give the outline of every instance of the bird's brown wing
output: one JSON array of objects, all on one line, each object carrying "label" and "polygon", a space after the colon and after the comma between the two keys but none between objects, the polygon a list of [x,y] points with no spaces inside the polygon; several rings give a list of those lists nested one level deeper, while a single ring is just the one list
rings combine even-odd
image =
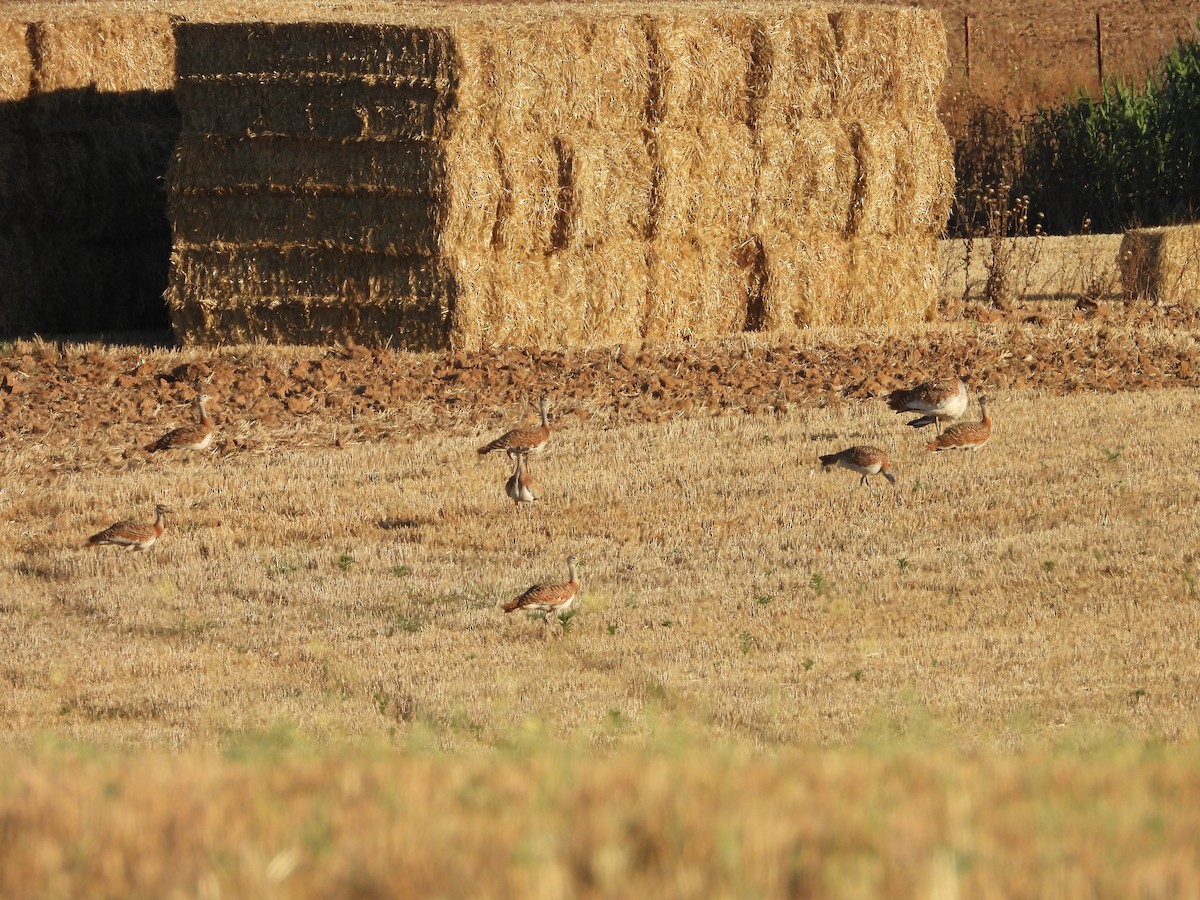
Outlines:
[{"label": "bird's brown wing", "polygon": [[89,544],[113,543],[124,544],[132,544],[145,541],[155,534],[155,526],[151,524],[141,524],[130,521],[121,521],[92,536],[89,540]]},{"label": "bird's brown wing", "polygon": [[521,428],[511,430],[478,449],[478,454],[483,455],[495,451],[526,450],[545,442],[548,436],[547,430],[543,428]]},{"label": "bird's brown wing", "polygon": [[535,585],[503,606],[505,613],[525,608],[546,606],[551,607],[559,606],[571,599],[575,592],[576,588],[572,583],[547,585]]},{"label": "bird's brown wing", "polygon": [[147,447],[150,452],[173,449],[190,446],[199,443],[210,433],[211,429],[202,425],[184,426],[172,430]]},{"label": "bird's brown wing", "polygon": [[930,450],[950,449],[958,447],[977,445],[986,441],[990,437],[991,429],[990,423],[977,422],[973,423],[962,423],[949,428],[927,446]]}]

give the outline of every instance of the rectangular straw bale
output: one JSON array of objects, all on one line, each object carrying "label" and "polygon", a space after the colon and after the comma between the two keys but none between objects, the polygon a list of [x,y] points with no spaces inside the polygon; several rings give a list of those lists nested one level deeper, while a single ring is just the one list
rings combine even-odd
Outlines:
[{"label": "rectangular straw bale", "polygon": [[303,298],[269,301],[259,298],[225,298],[221,305],[199,303],[172,295],[168,303],[174,331],[186,343],[203,345],[241,343],[329,344],[336,341],[386,345],[415,352],[445,349],[450,345],[444,309],[437,303],[411,304],[405,301],[373,304],[339,302]]},{"label": "rectangular straw bale", "polygon": [[196,76],[177,79],[175,95],[183,116],[183,128],[190,132],[249,137],[280,135],[349,140],[427,140],[439,138],[444,130],[445,98],[436,91],[400,80],[376,79],[339,79],[322,76],[224,76],[214,77]]},{"label": "rectangular straw bale", "polygon": [[762,299],[764,330],[774,331],[841,323],[840,309],[849,290],[850,272],[850,252],[848,240],[836,232],[814,230],[803,234],[779,232],[760,235],[766,279]]},{"label": "rectangular straw bale", "polygon": [[498,231],[498,213],[502,199],[508,196],[501,179],[499,147],[491,133],[492,123],[476,116],[464,116],[452,130],[443,146],[446,159],[454,162],[448,169],[441,202],[441,253],[456,266],[465,268],[468,259],[483,253],[490,253],[500,239]]},{"label": "rectangular straw bale", "polygon": [[440,191],[445,179],[445,159],[440,145],[421,141],[345,141],[316,138],[279,137],[239,138],[226,135],[199,135],[188,133],[179,144],[169,176],[174,190],[185,193],[239,192],[254,188],[301,193],[327,193],[332,190],[385,191],[428,197]]},{"label": "rectangular straw bale", "polygon": [[[453,266],[455,305],[452,317],[452,341],[456,349],[474,350],[484,346],[537,344],[546,336],[546,324],[554,312],[549,305],[549,263],[546,254],[501,250],[458,257]],[[579,316],[581,309],[558,309],[560,316]]]},{"label": "rectangular straw bale", "polygon": [[122,93],[136,91],[170,91],[174,81],[174,45],[170,17],[164,14],[148,13],[143,15],[106,17],[72,17],[38,22],[31,28],[35,70],[33,83],[39,93],[90,88],[103,93]]},{"label": "rectangular straw bale", "polygon": [[802,235],[814,230],[844,232],[849,226],[856,185],[857,167],[849,136],[841,123],[828,119],[799,119],[795,128],[763,127],[759,132],[762,160],[754,222],[755,233],[779,232]]},{"label": "rectangular straw bale", "polygon": [[27,25],[24,21],[0,20],[0,102],[10,102],[24,99],[29,94],[33,73],[33,64],[27,41]]},{"label": "rectangular straw bale", "polygon": [[860,120],[892,119],[935,110],[948,61],[944,25],[938,12],[926,9],[863,5],[839,7],[831,13],[830,20],[838,46],[838,69],[835,93],[835,114],[838,118]]},{"label": "rectangular straw bale", "polygon": [[430,258],[396,256],[321,248],[238,245],[182,245],[176,245],[174,257],[175,276],[192,296],[217,298],[228,296],[287,299],[293,297],[340,299],[346,302],[392,302],[401,298],[448,301],[449,283],[446,275]]},{"label": "rectangular straw bale", "polygon": [[1124,290],[1133,297],[1150,299],[1156,303],[1194,308],[1200,305],[1200,225],[1186,225],[1128,230],[1123,236],[1118,256]]},{"label": "rectangular straw bale", "polygon": [[756,185],[756,150],[754,137],[746,125],[714,120],[698,128],[656,128],[650,134],[650,155],[655,167],[655,198],[651,213],[653,234],[670,239],[701,236],[706,240],[718,238],[732,242],[748,234]]},{"label": "rectangular straw bale", "polygon": [[827,10],[819,8],[799,8],[792,14],[768,17],[763,26],[765,47],[762,64],[769,67],[756,116],[757,126],[767,128],[801,128],[812,118],[827,118],[833,115],[834,92],[838,69],[837,44]]},{"label": "rectangular straw bale", "polygon": [[177,71],[180,77],[224,75],[289,74],[318,74],[340,77],[376,76],[403,77],[430,87],[447,84],[454,47],[448,28],[340,22],[179,22],[175,29]]},{"label": "rectangular straw bale", "polygon": [[905,234],[941,231],[947,219],[953,190],[952,146],[944,128],[936,119],[853,123],[849,129],[850,142],[857,162],[858,173],[850,227],[854,234]]},{"label": "rectangular straw bale", "polygon": [[650,287],[643,327],[643,338],[650,340],[670,340],[688,336],[699,339],[711,338],[745,330],[751,272],[736,247],[720,242],[696,242],[680,239],[660,239],[651,243],[649,257]]},{"label": "rectangular straw bale", "polygon": [[931,320],[936,315],[937,299],[937,235],[931,233],[910,235],[904,241],[879,235],[854,237],[850,242],[850,266],[847,293],[838,324],[861,326],[914,324]]},{"label": "rectangular straw bale", "polygon": [[[562,346],[580,346],[617,343],[641,334],[650,289],[649,248],[646,242],[637,240],[614,240],[599,246],[551,255],[549,262],[549,296],[552,312],[545,330],[553,335],[555,344]],[[560,315],[559,309],[578,313]]]},{"label": "rectangular straw bale", "polygon": [[534,131],[511,132],[495,144],[502,190],[498,200],[494,244],[505,249],[544,252],[595,245],[610,240],[626,240],[645,237],[649,212],[653,171],[642,134],[580,128],[554,137]]},{"label": "rectangular straw bale", "polygon": [[651,97],[650,124],[677,128],[697,128],[708,124],[746,124],[749,120],[749,87],[754,57],[754,33],[756,21],[748,16],[732,14],[722,16],[686,15],[675,16],[652,15],[646,17],[646,31],[650,46],[650,67],[658,91]]},{"label": "rectangular straw bale", "polygon": [[460,75],[456,95],[461,110],[495,120],[500,131],[531,129],[555,131],[580,127],[626,129],[639,127],[644,119],[649,93],[648,42],[637,21],[629,17],[615,19],[567,14],[544,20],[465,24],[455,29]]},{"label": "rectangular straw bale", "polygon": [[437,251],[438,232],[436,210],[427,202],[401,195],[359,195],[293,196],[262,193],[173,196],[170,212],[177,240],[188,244],[235,243],[295,244],[399,255],[431,255]]}]

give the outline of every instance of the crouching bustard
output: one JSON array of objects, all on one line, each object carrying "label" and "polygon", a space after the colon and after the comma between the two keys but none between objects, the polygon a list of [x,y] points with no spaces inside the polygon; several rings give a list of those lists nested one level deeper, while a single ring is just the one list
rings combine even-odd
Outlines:
[{"label": "crouching bustard", "polygon": [[819,460],[826,472],[835,467],[843,467],[861,475],[860,485],[868,485],[868,477],[877,474],[882,474],[890,483],[895,484],[896,476],[890,467],[888,456],[884,450],[871,446],[854,446],[836,453],[819,456]]},{"label": "crouching bustard", "polygon": [[581,583],[576,570],[577,560],[572,554],[567,561],[569,579],[566,583],[546,584],[535,584],[520,595],[503,605],[503,612],[508,613],[519,610],[538,611],[557,616],[569,612],[574,606],[580,591]]},{"label": "crouching bustard", "polygon": [[988,399],[981,397],[979,401],[981,416],[980,422],[959,423],[947,429],[936,439],[927,444],[927,449],[931,451],[960,450],[978,450],[987,444],[992,434],[992,422],[987,410]]},{"label": "crouching bustard", "polygon": [[208,394],[200,393],[197,398],[198,423],[179,427],[172,430],[145,447],[146,451],[151,453],[169,450],[181,450],[200,451],[208,448],[212,442],[214,430],[212,421],[207,412],[205,404],[211,399]]},{"label": "crouching bustard", "polygon": [[520,511],[521,504],[527,504],[531,508],[532,503],[540,498],[541,492],[541,486],[535,478],[529,474],[525,463],[526,455],[519,452],[516,456],[516,463],[514,471],[506,483],[506,495],[514,501],[514,507],[516,511]]},{"label": "crouching bustard", "polygon": [[528,454],[537,454],[543,452],[548,442],[551,432],[548,415],[548,398],[542,397],[540,403],[540,426],[520,428],[509,430],[499,437],[478,448],[478,455],[485,455],[494,451],[505,451],[510,457]]},{"label": "crouching bustard", "polygon": [[152,547],[165,531],[165,514],[171,510],[159,503],[155,508],[156,517],[154,522],[146,524],[125,520],[116,523],[90,537],[87,542],[88,546],[98,546],[110,544],[143,551]]}]

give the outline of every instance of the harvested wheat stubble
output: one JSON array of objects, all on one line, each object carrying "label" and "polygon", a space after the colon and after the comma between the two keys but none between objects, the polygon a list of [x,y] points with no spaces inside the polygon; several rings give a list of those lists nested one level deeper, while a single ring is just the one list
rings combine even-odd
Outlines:
[{"label": "harvested wheat stubble", "polygon": [[296,296],[318,299],[342,298],[359,302],[388,302],[405,298],[414,303],[425,298],[448,304],[449,278],[428,258],[296,246],[286,247],[239,244],[221,245],[185,245],[176,243],[172,261],[177,277],[190,293],[203,298],[250,297],[281,298]]},{"label": "harvested wheat stubble", "polygon": [[326,193],[336,189],[371,190],[428,197],[442,190],[445,180],[445,162],[442,147],[427,141],[347,141],[289,137],[240,138],[221,135],[190,135],[177,149],[169,176],[177,193],[237,193],[259,188],[303,194]]},{"label": "harvested wheat stubble", "polygon": [[1130,295],[1169,305],[1200,307],[1200,224],[1129,230],[1123,237],[1118,256],[1124,289]]},{"label": "harvested wheat stubble", "polygon": [[402,256],[435,254],[437,247],[437,211],[430,204],[409,196],[368,193],[353,195],[294,196],[263,193],[175,195],[172,199],[172,215],[177,236],[194,244],[231,243],[259,243],[267,235],[273,245],[293,244],[364,251]]},{"label": "harvested wheat stubble", "polygon": [[366,76],[407,77],[412,83],[432,87],[447,84],[453,47],[448,30],[424,27],[414,28],[392,25],[340,22],[272,22],[216,23],[192,22],[181,23],[176,62],[178,76],[256,75],[269,72],[302,75],[318,74],[343,78]]},{"label": "harvested wheat stubble", "polygon": [[0,102],[8,102],[22,100],[28,95],[33,77],[33,64],[29,49],[27,37],[27,26],[25,22],[0,20]]},{"label": "harvested wheat stubble", "polygon": [[30,39],[35,67],[33,78],[34,90],[41,93],[90,87],[107,94],[135,91],[170,91],[174,81],[175,47],[170,16],[151,13],[145,15],[104,18],[69,18],[36,22],[31,26]]},{"label": "harvested wheat stubble", "polygon": [[338,79],[327,76],[263,76],[188,77],[176,80],[175,95],[183,114],[183,129],[193,134],[219,134],[237,137],[284,136],[346,140],[429,140],[441,137],[445,130],[446,96],[429,87],[413,84],[403,79]]}]

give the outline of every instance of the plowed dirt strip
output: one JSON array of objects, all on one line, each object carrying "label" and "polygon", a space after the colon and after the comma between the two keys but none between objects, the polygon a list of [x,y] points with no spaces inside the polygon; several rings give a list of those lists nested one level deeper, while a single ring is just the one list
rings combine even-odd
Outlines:
[{"label": "plowed dirt strip", "polygon": [[325,445],[438,432],[459,433],[486,430],[532,413],[543,391],[551,396],[553,417],[564,427],[575,417],[622,424],[729,413],[781,414],[794,405],[828,405],[878,396],[895,387],[936,376],[960,374],[974,393],[1035,389],[1054,394],[1106,392],[1200,385],[1200,319],[1194,315],[1135,306],[1047,313],[1033,309],[988,312],[976,320],[904,332],[826,332],[781,339],[759,336],[658,348],[613,347],[581,351],[497,349],[476,353],[416,354],[369,348],[244,347],[215,350],[176,350],[26,342],[14,345],[0,361],[0,432],[7,443],[43,446],[52,465],[132,464],[143,456],[139,448],[163,430],[191,420],[195,386],[204,382],[218,425],[217,453],[267,449],[284,436],[298,444]]}]

